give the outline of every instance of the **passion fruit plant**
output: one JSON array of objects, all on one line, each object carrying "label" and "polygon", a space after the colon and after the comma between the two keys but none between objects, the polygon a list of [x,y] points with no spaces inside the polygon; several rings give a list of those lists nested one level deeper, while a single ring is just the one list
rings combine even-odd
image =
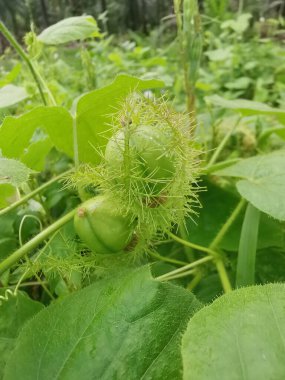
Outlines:
[{"label": "passion fruit plant", "polygon": [[[285,323],[284,269],[285,171],[284,134],[285,114],[282,110],[248,100],[227,100],[215,95],[206,99],[211,116],[217,112],[213,105],[239,113],[221,139],[213,139],[210,151],[208,136],[204,138],[195,104],[195,83],[198,73],[202,34],[197,2],[192,0],[174,0],[188,112],[177,112],[163,91],[164,82],[154,79],[141,79],[124,74],[117,76],[110,85],[83,94],[74,100],[71,110],[57,104],[41,73],[39,57],[49,45],[57,45],[93,37],[101,38],[95,20],[90,16],[72,17],[50,27],[37,36],[32,31],[27,37],[28,53],[17,43],[4,24],[0,22],[0,30],[29,67],[44,105],[35,107],[20,116],[7,116],[0,127],[0,203],[0,282],[0,377],[7,380],[24,379],[194,379],[283,379],[285,375],[284,355]],[[229,144],[236,128],[249,120],[258,126],[254,138],[256,150],[249,159],[230,155]],[[24,88],[9,85],[1,89],[0,104],[5,108],[27,97]],[[259,118],[279,124],[274,128],[263,128]],[[270,137],[279,135],[278,144]]]}]

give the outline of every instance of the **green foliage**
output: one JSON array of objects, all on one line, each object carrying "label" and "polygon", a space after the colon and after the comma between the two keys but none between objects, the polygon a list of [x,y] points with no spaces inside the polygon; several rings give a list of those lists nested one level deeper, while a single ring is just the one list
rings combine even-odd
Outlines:
[{"label": "green foliage", "polygon": [[236,186],[241,195],[250,202],[257,208],[262,211],[279,220],[285,220],[285,205],[284,201],[285,179],[284,167],[285,157],[284,151],[278,151],[268,154],[250,158],[243,160],[228,168],[215,172],[219,175],[224,176],[240,177],[242,179],[237,182]]},{"label": "green foliage", "polygon": [[[58,378],[65,379],[76,379],[80,376],[87,379],[96,378],[100,379],[121,378],[136,379],[140,378],[151,379],[157,378],[172,379],[180,377],[181,369],[180,338],[189,318],[201,306],[195,297],[183,289],[170,284],[163,284],[151,279],[148,267],[125,272],[98,282],[78,292],[47,308],[36,317],[22,330],[16,348],[10,358],[5,369],[4,379],[14,379],[20,376],[23,380],[38,376],[42,379]],[[175,304],[181,305],[178,314]],[[35,350],[39,359],[34,360]]]},{"label": "green foliage", "polygon": [[3,378],[5,366],[8,358],[15,346],[17,338],[23,326],[43,308],[41,303],[33,301],[23,292],[18,292],[17,295],[1,291],[0,296],[0,377]]},{"label": "green foliage", "polygon": [[109,85],[105,87],[88,93],[83,95],[76,100],[73,106],[74,114],[75,112],[76,123],[78,151],[80,162],[91,163],[96,164],[100,162],[103,150],[108,140],[111,136],[112,130],[109,125],[112,120],[112,116],[120,106],[128,94],[134,90],[141,91],[154,88],[159,88],[163,87],[163,82],[158,80],[141,80],[137,78],[126,75],[120,75]]},{"label": "green foliage", "polygon": [[89,37],[100,37],[101,35],[99,32],[95,19],[91,16],[81,16],[77,17],[73,17],[65,19],[49,27],[40,33],[37,39],[41,42],[48,45],[57,45],[74,41],[79,40],[83,40]]},{"label": "green foliage", "polygon": [[[144,36],[129,31],[126,35],[112,36],[107,33],[116,18],[123,20],[123,14],[133,11],[132,28],[135,22],[147,28],[147,9],[156,7],[148,1],[129,1],[129,10],[122,8],[123,1],[106,1],[109,14],[103,13],[99,20],[104,33],[100,32],[94,19],[83,15],[82,1],[73,1],[61,9],[62,15],[75,16],[58,22],[37,35],[37,24],[24,38],[26,49],[19,46],[1,21],[0,28],[21,59],[21,63],[12,48],[7,48],[1,58],[0,73],[0,261],[0,377],[6,379],[26,378],[95,379],[212,379],[284,377],[282,342],[284,298],[283,283],[232,290],[236,286],[285,282],[285,244],[284,221],[285,73],[282,30],[283,20],[257,20],[247,13],[242,13],[243,2],[239,3],[239,14],[233,14],[228,1],[204,0],[205,14],[200,14],[196,0],[176,0],[174,4],[178,31],[177,40],[173,16],[163,19],[159,28]],[[52,1],[54,15],[46,14],[50,21],[66,1]],[[39,12],[36,3],[28,0],[31,18]],[[157,13],[164,12],[169,3],[164,1]],[[21,2],[16,2],[20,13],[24,10]],[[28,293],[27,297],[17,290],[21,287]],[[200,301],[209,304],[200,311]],[[2,17],[8,13],[0,5]],[[139,20],[144,3],[144,19]],[[35,315],[44,304],[46,309]]]},{"label": "green foliage", "polygon": [[0,157],[0,171],[1,175],[0,180],[0,184],[4,184],[6,183],[11,184],[17,187],[28,181],[30,174],[34,172],[28,168],[23,164],[17,160]]},{"label": "green foliage", "polygon": [[12,106],[19,102],[23,101],[24,100],[28,97],[28,95],[25,89],[21,87],[17,87],[17,86],[10,84],[8,84],[0,89],[0,108],[4,108]]},{"label": "green foliage", "polygon": [[251,380],[257,379],[282,379],[285,374],[285,367],[282,358],[284,354],[284,342],[283,338],[285,328],[284,309],[285,305],[284,284],[268,284],[270,285],[243,288],[223,296],[197,313],[191,320],[183,339],[182,349],[184,373],[183,379],[194,379],[205,380],[210,378],[214,380],[227,379],[238,380],[244,378]]}]

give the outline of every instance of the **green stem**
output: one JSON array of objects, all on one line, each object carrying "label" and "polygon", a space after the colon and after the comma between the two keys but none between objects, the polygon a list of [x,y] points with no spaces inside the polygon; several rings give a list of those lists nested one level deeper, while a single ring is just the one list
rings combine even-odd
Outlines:
[{"label": "green stem", "polygon": [[213,257],[211,256],[207,256],[203,258],[186,265],[184,267],[180,268],[177,269],[160,276],[155,279],[162,281],[162,280],[166,280],[169,278],[167,277],[172,277],[175,275],[186,271],[211,260],[213,260]]},{"label": "green stem", "polygon": [[17,201],[5,208],[1,210],[0,211],[0,216],[1,216],[15,209],[26,202],[45,189],[51,185],[55,182],[62,178],[68,173],[72,171],[74,169],[71,169],[53,178],[36,189],[27,194]]},{"label": "green stem", "polygon": [[230,216],[224,224],[212,242],[209,247],[211,249],[215,249],[219,244],[222,240],[237,217],[245,205],[246,201],[242,198],[235,208]]},{"label": "green stem", "polygon": [[221,259],[217,259],[215,262],[216,267],[223,287],[225,293],[232,291],[232,287],[228,277],[228,275],[223,262]]},{"label": "green stem", "polygon": [[182,266],[187,265],[187,262],[185,262],[178,260],[167,257],[162,256],[156,252],[149,250],[148,253],[151,256],[159,260],[163,261]]},{"label": "green stem", "polygon": [[67,214],[62,217],[37,235],[24,245],[21,247],[0,263],[0,275],[15,264],[18,261],[34,249],[41,243],[60,228],[68,222],[73,218],[76,210],[72,210]]},{"label": "green stem", "polygon": [[0,31],[13,47],[24,61],[25,61],[34,79],[39,91],[44,105],[48,105],[43,91],[40,77],[36,69],[28,56],[23,49],[10,32],[2,21],[0,21]]},{"label": "green stem", "polygon": [[233,126],[224,137],[223,139],[216,149],[209,162],[206,168],[206,169],[212,166],[217,160],[219,156],[233,132],[238,125],[241,119],[241,117],[240,117]]},{"label": "green stem", "polygon": [[176,17],[177,28],[179,44],[179,48],[180,52],[183,71],[184,80],[184,84],[187,101],[187,110],[190,120],[190,124],[193,129],[193,131],[196,126],[196,117],[195,100],[194,87],[190,84],[189,79],[189,73],[190,69],[189,66],[189,62],[187,58],[186,45],[185,43],[188,36],[185,35],[183,28],[183,21],[181,11],[181,0],[174,0],[174,9]]},{"label": "green stem", "polygon": [[169,231],[167,231],[167,234],[174,240],[180,243],[181,244],[191,248],[199,251],[204,252],[214,257],[215,257],[219,254],[213,250],[209,248],[192,243],[181,238],[180,238]]},{"label": "green stem", "polygon": [[203,277],[201,271],[199,270],[189,284],[188,283],[187,290],[191,291],[198,285],[202,278]]},{"label": "green stem", "polygon": [[239,246],[237,267],[236,282],[236,287],[240,287],[245,286],[254,285],[255,281],[255,266],[257,245],[258,235],[260,216],[260,211],[256,208],[250,203],[248,203],[245,214],[240,238]]},{"label": "green stem", "polygon": [[202,174],[207,175],[217,171],[223,169],[236,163],[242,159],[239,158],[234,158],[228,160],[213,164],[214,165],[208,165],[202,169]]},{"label": "green stem", "polygon": [[[194,249],[199,250],[208,254],[211,259],[214,259],[215,264],[222,284],[224,291],[227,292],[231,290],[231,287],[224,264],[221,258],[220,257],[219,253],[213,250],[212,247],[207,248],[190,242],[184,240],[178,237],[170,232],[167,232],[173,239],[181,243]],[[182,268],[181,269],[188,267],[186,266]]]},{"label": "green stem", "polygon": [[190,269],[190,270],[182,272],[182,273],[171,276],[169,276],[165,279],[160,280],[162,281],[168,281],[180,278],[186,277],[190,275],[192,275],[197,272],[196,271],[195,269]]},{"label": "green stem", "polygon": [[238,15],[242,14],[244,6],[244,0],[239,0],[238,11]]}]

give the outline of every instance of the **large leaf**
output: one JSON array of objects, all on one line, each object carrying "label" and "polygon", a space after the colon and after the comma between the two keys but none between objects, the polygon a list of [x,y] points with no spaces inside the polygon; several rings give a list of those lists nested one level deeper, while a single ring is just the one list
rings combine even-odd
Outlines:
[{"label": "large leaf", "polygon": [[[38,312],[44,307],[40,303],[33,301],[24,294],[26,293],[18,292],[17,296],[7,295],[7,301],[0,300],[0,378],[2,379],[3,374],[5,365],[8,358],[13,348],[14,348],[16,339],[20,331],[25,323]],[[5,293],[1,292],[3,298],[4,294]]]},{"label": "large leaf", "polygon": [[181,379],[182,361],[180,350],[181,336],[189,319],[200,305],[191,293],[173,285],[156,281],[151,278],[148,268],[143,267],[105,280],[101,280],[49,307],[42,312],[28,324],[19,337],[16,348],[6,368],[4,379],[9,380],[21,379],[28,380],[37,378],[42,380],[59,379],[73,380],[82,379],[87,380],[96,379],[100,380],[121,379],[135,380],[140,379]]},{"label": "large leaf", "polygon": [[[56,148],[70,156],[73,156],[72,118],[68,111],[61,107],[41,107],[34,108],[33,110],[18,117],[13,117],[9,116],[5,118],[0,130],[0,148],[4,156],[12,158],[17,158],[24,161],[32,168],[39,169],[38,163],[43,161],[52,143]],[[37,143],[42,145],[32,146]]]},{"label": "large leaf", "polygon": [[79,98],[76,103],[76,118],[78,138],[79,154],[80,161],[97,164],[100,160],[100,155],[99,151],[104,148],[112,133],[112,129],[109,124],[112,122],[112,114],[118,110],[120,104],[132,90],[138,91],[153,88],[159,88],[164,86],[163,82],[156,80],[144,80],[126,75],[120,75],[109,85],[105,87],[88,93]]},{"label": "large leaf", "polygon": [[46,29],[38,36],[38,40],[48,45],[56,45],[65,43],[77,40],[83,40],[89,37],[99,37],[100,35],[95,19],[91,16],[78,16],[64,19]]},{"label": "large leaf", "polygon": [[0,157],[0,184],[9,184],[13,185],[17,187],[24,183],[28,181],[29,177],[29,176],[32,172],[32,170],[27,167],[22,163],[18,161],[17,160]]},{"label": "large leaf", "polygon": [[216,106],[219,106],[223,108],[231,109],[239,111],[245,115],[257,115],[261,114],[275,116],[281,121],[279,122],[285,123],[285,111],[275,108],[269,106],[263,103],[244,99],[229,100],[221,97],[218,95],[211,95],[213,96],[205,97],[206,101]]},{"label": "large leaf", "polygon": [[0,108],[5,108],[13,105],[25,99],[29,96],[24,88],[20,87],[10,84],[8,84],[0,89]]},{"label": "large leaf", "polygon": [[267,285],[244,288],[230,293],[221,297],[197,313],[190,322],[183,338],[182,349],[184,372],[184,380],[257,380],[266,380],[273,379],[280,380],[285,378],[285,363],[284,359],[285,353],[285,284],[271,284]]},{"label": "large leaf", "polygon": [[285,151],[278,151],[265,155],[257,156],[240,161],[234,165],[216,172],[217,175],[238,177],[243,178],[237,182],[237,188],[241,195],[255,206],[255,207],[264,212],[279,220],[285,220]]}]

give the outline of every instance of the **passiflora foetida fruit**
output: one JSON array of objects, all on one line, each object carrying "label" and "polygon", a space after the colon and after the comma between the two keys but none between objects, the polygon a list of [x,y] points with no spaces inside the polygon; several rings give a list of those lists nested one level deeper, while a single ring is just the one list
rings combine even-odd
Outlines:
[{"label": "passiflora foetida fruit", "polygon": [[77,233],[86,246],[96,253],[101,254],[108,254],[117,253],[123,251],[133,239],[135,224],[134,220],[132,218],[122,214],[114,201],[109,197],[105,195],[99,195],[79,205],[74,218],[74,225]]}]

